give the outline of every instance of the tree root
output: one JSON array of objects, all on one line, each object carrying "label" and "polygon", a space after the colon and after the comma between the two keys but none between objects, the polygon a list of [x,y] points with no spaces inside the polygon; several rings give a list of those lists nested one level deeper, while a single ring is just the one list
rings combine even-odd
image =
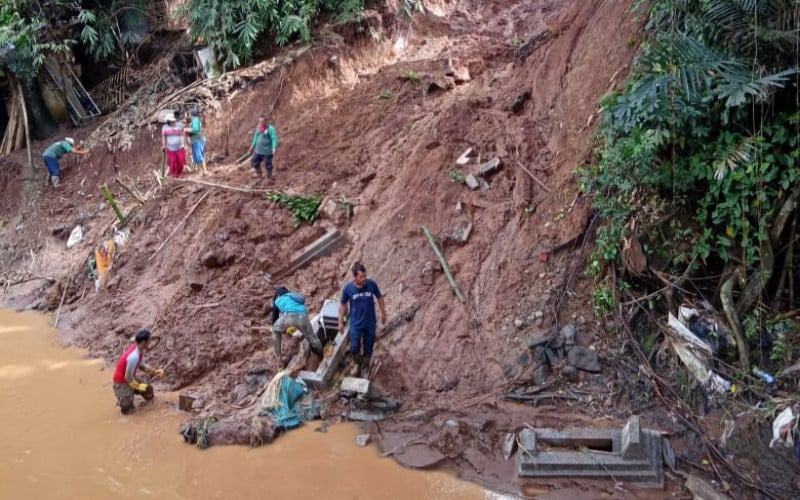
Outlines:
[{"label": "tree root", "polygon": [[742,326],[733,301],[733,289],[736,282],[741,273],[743,273],[743,269],[740,267],[734,270],[727,279],[725,279],[720,290],[720,297],[725,314],[732,329],[735,337],[741,365],[746,370],[749,366],[749,349],[744,336]]}]

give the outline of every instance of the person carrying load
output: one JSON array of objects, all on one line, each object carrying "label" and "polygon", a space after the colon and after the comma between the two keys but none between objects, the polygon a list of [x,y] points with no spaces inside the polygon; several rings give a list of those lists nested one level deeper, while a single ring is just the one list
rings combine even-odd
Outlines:
[{"label": "person carrying load", "polygon": [[305,339],[302,347],[307,351],[309,347],[313,352],[321,357],[323,356],[323,350],[321,342],[314,332],[308,317],[305,299],[301,294],[289,291],[285,286],[278,286],[275,290],[275,295],[272,310],[272,332],[274,344],[274,352],[279,364],[283,367],[281,345],[281,337],[292,327],[301,331]]}]

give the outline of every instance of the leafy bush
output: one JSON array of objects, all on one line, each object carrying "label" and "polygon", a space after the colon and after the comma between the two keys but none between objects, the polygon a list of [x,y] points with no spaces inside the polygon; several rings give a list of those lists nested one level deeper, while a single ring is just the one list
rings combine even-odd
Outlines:
[{"label": "leafy bush", "polygon": [[684,264],[696,256],[704,261],[712,256],[728,261],[734,254],[750,269],[763,257],[763,246],[778,210],[798,180],[798,123],[800,119],[794,97],[795,89],[786,88],[797,78],[797,56],[793,49],[798,37],[786,20],[792,18],[793,0],[710,0],[689,2],[681,0],[653,1],[648,29],[652,36],[643,46],[643,51],[625,92],[605,96],[597,164],[579,171],[584,187],[596,193],[596,206],[607,223],[599,232],[596,257],[615,262],[631,217],[647,223],[647,213],[663,213],[670,206],[692,215],[693,242],[691,253],[683,257]]},{"label": "leafy bush", "polygon": [[321,196],[304,197],[302,196],[293,196],[282,191],[280,192],[274,192],[267,195],[268,200],[281,206],[287,209],[293,214],[295,221],[295,227],[299,227],[304,222],[312,225],[319,217],[319,210],[322,200]]},{"label": "leafy bush", "polygon": [[319,13],[332,13],[343,19],[354,15],[363,10],[363,0],[190,0],[179,15],[187,15],[190,27],[190,35],[194,40],[208,44],[213,50],[219,62],[224,69],[235,68],[251,60],[254,56],[253,48],[257,40],[264,35],[272,37],[277,44],[284,45],[297,38],[307,43],[311,38],[311,23]]}]

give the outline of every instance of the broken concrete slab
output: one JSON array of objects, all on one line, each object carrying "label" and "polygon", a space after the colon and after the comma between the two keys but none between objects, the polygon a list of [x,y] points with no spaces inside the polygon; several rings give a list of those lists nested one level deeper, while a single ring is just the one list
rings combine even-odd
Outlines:
[{"label": "broken concrete slab", "polygon": [[356,435],[355,442],[356,446],[361,447],[365,447],[369,444],[370,440],[370,436],[371,435],[367,434]]},{"label": "broken concrete slab", "polygon": [[382,411],[369,410],[359,409],[355,409],[350,411],[348,418],[351,420],[356,421],[368,422],[373,421],[380,421],[386,419],[386,413]]},{"label": "broken concrete slab", "polygon": [[550,429],[525,429],[520,434],[520,444],[526,451],[519,452],[517,472],[519,477],[559,477],[608,478],[617,481],[627,481],[647,486],[663,487],[662,437],[658,431],[639,429],[638,417],[632,417],[626,426],[628,434],[623,447],[623,430],[579,429],[562,430]]},{"label": "broken concrete slab", "polygon": [[478,166],[476,174],[477,176],[484,177],[492,173],[498,169],[501,165],[501,161],[499,157],[495,157],[495,158]]},{"label": "broken concrete slab", "polygon": [[456,164],[460,166],[466,165],[471,161],[470,156],[473,150],[474,149],[470,147],[461,154],[456,161]]},{"label": "broken concrete slab", "polygon": [[480,187],[480,184],[474,175],[470,174],[465,177],[465,182],[468,188],[474,191]]},{"label": "broken concrete slab", "polygon": [[304,248],[296,252],[292,255],[288,272],[288,275],[316,259],[325,255],[329,252],[335,249],[345,241],[344,235],[337,228],[329,228],[326,234],[322,236]]},{"label": "broken concrete slab", "polygon": [[602,369],[602,365],[596,352],[586,348],[578,346],[571,348],[568,354],[568,360],[571,365],[577,368],[588,372],[599,373]]},{"label": "broken concrete slab", "polygon": [[367,379],[354,377],[344,377],[341,382],[340,387],[340,391],[345,391],[354,392],[366,396],[371,394],[372,390],[371,382]]},{"label": "broken concrete slab", "polygon": [[694,500],[731,500],[730,497],[719,492],[708,482],[696,476],[690,474],[685,483],[686,488],[693,494]]}]

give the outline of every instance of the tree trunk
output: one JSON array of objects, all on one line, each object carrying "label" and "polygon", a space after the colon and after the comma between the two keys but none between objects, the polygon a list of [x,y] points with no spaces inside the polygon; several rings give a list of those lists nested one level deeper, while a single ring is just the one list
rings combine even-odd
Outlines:
[{"label": "tree trunk", "polygon": [[29,120],[31,138],[35,140],[50,138],[58,132],[58,127],[47,109],[41,96],[35,79],[30,80],[26,79],[20,79],[20,82]]}]

